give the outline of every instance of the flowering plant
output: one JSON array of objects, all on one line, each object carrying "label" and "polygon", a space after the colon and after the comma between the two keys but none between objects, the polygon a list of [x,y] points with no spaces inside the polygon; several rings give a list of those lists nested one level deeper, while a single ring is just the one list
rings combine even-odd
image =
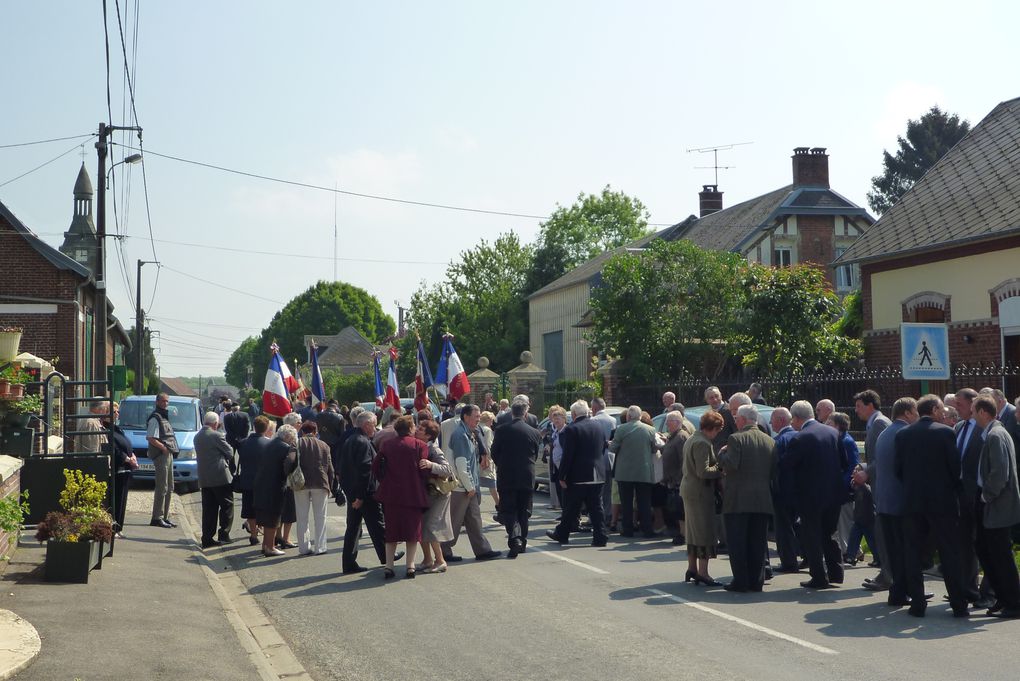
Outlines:
[{"label": "flowering plant", "polygon": [[79,470],[64,469],[65,488],[60,495],[60,504],[64,511],[54,511],[47,514],[43,521],[39,523],[36,535],[38,541],[50,540],[67,542],[90,541],[88,540],[108,542],[112,539],[112,519],[108,511],[103,508],[106,495],[107,484],[96,480],[94,475],[83,473]]}]

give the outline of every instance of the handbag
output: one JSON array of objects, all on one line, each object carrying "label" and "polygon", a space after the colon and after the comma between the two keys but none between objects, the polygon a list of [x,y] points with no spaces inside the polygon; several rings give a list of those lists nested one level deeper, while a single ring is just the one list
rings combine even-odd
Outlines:
[{"label": "handbag", "polygon": [[449,496],[458,485],[458,480],[453,476],[448,478],[431,478],[426,484],[426,489],[429,496],[437,498],[442,497]]},{"label": "handbag", "polygon": [[300,463],[300,448],[297,451],[297,459],[295,468],[287,475],[286,486],[292,490],[297,491],[303,490],[305,486],[305,478]]},{"label": "handbag", "polygon": [[334,491],[334,498],[335,502],[338,507],[343,507],[346,503],[347,500],[342,488],[338,484]]}]

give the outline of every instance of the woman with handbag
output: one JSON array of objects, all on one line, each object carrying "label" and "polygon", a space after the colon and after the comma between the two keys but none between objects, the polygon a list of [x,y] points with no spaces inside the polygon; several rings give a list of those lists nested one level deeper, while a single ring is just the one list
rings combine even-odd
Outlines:
[{"label": "woman with handbag", "polygon": [[410,416],[403,416],[398,418],[394,424],[395,435],[384,442],[372,464],[372,474],[379,483],[378,490],[373,497],[383,505],[385,525],[385,544],[386,566],[384,573],[385,579],[392,579],[395,575],[393,568],[397,543],[406,542],[406,578],[411,579],[415,577],[415,558],[417,545],[422,541],[422,520],[424,512],[430,505],[425,489],[425,483],[430,473],[419,465],[429,457],[428,446],[411,435],[414,419]]},{"label": "woman with handbag", "polygon": [[683,463],[680,487],[686,518],[686,534],[688,565],[685,580],[708,586],[721,586],[708,575],[708,561],[717,555],[718,538],[715,521],[716,511],[716,482],[723,476],[712,442],[724,426],[724,419],[717,411],[709,410],[701,418],[699,431],[689,438],[683,446]]},{"label": "woman with handbag", "polygon": [[315,421],[306,421],[302,423],[297,447],[299,463],[304,479],[304,485],[299,489],[294,490],[296,507],[297,525],[298,551],[300,555],[308,555],[312,553],[309,528],[309,515],[313,516],[315,531],[314,545],[317,556],[327,552],[326,537],[326,521],[327,505],[334,478],[334,473],[329,446],[317,437],[318,428]]},{"label": "woman with handbag", "polygon": [[419,467],[431,474],[427,484],[429,507],[425,512],[422,522],[422,539],[423,561],[419,568],[426,574],[445,573],[448,565],[443,558],[441,542],[454,540],[450,512],[451,492],[457,486],[454,470],[437,444],[440,431],[439,425],[433,420],[424,420],[419,422],[414,436],[427,444],[429,451],[428,459],[420,461]]},{"label": "woman with handbag", "polygon": [[266,447],[263,460],[259,464],[254,483],[253,493],[257,524],[263,527],[262,552],[266,557],[284,555],[284,552],[276,547],[276,537],[284,512],[287,477],[296,468],[296,454],[297,432],[293,426],[285,425],[280,427],[272,441]]},{"label": "woman with handbag", "polygon": [[124,522],[128,492],[133,476],[133,472],[139,465],[128,438],[117,422],[119,418],[119,403],[112,402],[112,418],[103,418],[104,426],[112,430],[113,456],[115,472],[114,487],[115,491],[113,528],[116,538],[123,538],[122,530]]}]

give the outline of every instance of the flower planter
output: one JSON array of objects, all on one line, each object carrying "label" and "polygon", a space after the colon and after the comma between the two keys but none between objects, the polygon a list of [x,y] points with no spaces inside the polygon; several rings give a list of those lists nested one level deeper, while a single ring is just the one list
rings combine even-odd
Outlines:
[{"label": "flower planter", "polygon": [[20,330],[6,330],[0,331],[0,363],[13,361],[17,356],[22,335],[22,331]]},{"label": "flower planter", "polygon": [[8,395],[10,388],[10,382],[6,379],[0,379],[0,395]]},{"label": "flower planter", "polygon": [[10,384],[8,391],[10,398],[15,399],[22,397],[24,394],[24,384]]},{"label": "flower planter", "polygon": [[45,581],[55,582],[88,583],[89,572],[99,564],[102,552],[103,543],[93,541],[63,542],[47,540],[45,564]]}]

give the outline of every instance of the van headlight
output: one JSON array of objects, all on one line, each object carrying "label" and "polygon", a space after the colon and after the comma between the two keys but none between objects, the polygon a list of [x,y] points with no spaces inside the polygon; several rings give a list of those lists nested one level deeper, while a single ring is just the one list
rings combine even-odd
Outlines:
[{"label": "van headlight", "polygon": [[177,458],[183,460],[195,459],[196,457],[194,449],[181,449]]}]

